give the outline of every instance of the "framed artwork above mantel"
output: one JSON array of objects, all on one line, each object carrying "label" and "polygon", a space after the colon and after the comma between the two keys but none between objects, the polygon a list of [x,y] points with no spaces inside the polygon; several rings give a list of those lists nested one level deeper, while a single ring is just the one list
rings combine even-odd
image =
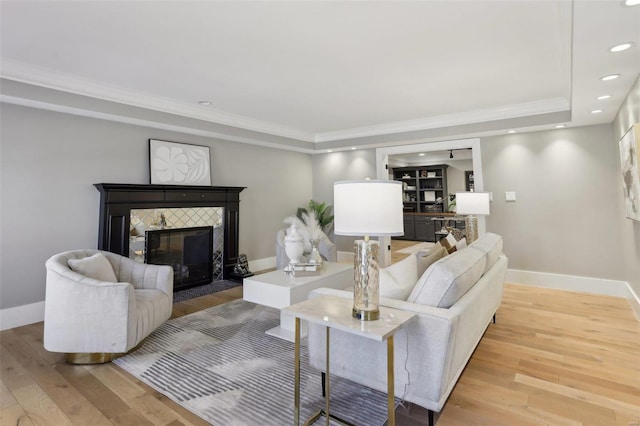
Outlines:
[{"label": "framed artwork above mantel", "polygon": [[210,150],[208,146],[204,146],[172,142],[153,139],[149,139],[149,158],[150,184],[175,185],[186,185],[211,186],[210,161]]}]

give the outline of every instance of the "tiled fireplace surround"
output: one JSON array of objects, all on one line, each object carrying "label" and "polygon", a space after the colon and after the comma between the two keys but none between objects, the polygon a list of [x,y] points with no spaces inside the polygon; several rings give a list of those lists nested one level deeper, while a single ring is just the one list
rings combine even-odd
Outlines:
[{"label": "tiled fireplace surround", "polygon": [[154,230],[184,228],[191,228],[207,226],[213,227],[212,258],[214,262],[212,281],[222,280],[222,268],[215,266],[216,260],[221,257],[224,251],[223,228],[224,207],[185,207],[178,208],[131,209],[130,218],[129,258],[140,263],[144,263],[146,242],[145,231]]}]

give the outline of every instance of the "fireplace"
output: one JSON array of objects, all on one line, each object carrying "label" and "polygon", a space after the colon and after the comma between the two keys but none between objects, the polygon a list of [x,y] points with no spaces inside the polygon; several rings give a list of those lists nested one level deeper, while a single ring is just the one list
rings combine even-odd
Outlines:
[{"label": "fireplace", "polygon": [[167,265],[172,266],[174,273],[174,291],[210,283],[216,280],[213,276],[222,271],[214,271],[213,252],[213,226],[204,227],[178,228],[151,230],[145,231],[145,263]]},{"label": "fireplace", "polygon": [[[146,234],[150,231],[165,230],[167,235],[175,233],[174,229],[182,229],[212,227],[212,239],[209,247],[213,247],[213,271],[219,270],[220,279],[230,279],[238,257],[239,217],[239,194],[245,187],[225,187],[120,184],[99,183],[94,185],[100,192],[100,212],[98,249],[110,251],[142,262],[148,251]],[[145,223],[144,228],[136,227],[141,223]],[[153,220],[143,215],[152,215]]]}]

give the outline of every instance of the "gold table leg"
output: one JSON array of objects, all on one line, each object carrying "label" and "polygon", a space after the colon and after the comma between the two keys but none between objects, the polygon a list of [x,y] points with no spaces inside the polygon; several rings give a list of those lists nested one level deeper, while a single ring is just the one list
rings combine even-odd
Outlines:
[{"label": "gold table leg", "polygon": [[295,320],[295,338],[294,361],[295,368],[294,389],[294,425],[299,426],[300,422],[300,318],[296,317]]},{"label": "gold table leg", "polygon": [[326,377],[325,381],[326,385],[325,413],[326,421],[326,426],[330,426],[330,374],[329,368],[330,364],[329,360],[330,352],[330,328],[326,326]]},{"label": "gold table leg", "polygon": [[395,420],[394,379],[394,348],[393,335],[387,339],[387,369],[388,391],[387,389],[388,397],[388,426],[395,426]]}]

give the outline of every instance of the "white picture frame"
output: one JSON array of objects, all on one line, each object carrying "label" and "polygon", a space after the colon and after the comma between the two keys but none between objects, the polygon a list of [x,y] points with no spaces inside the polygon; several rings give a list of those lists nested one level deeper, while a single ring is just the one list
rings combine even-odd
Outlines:
[{"label": "white picture frame", "polygon": [[150,184],[175,185],[204,186],[211,186],[210,159],[210,150],[208,146],[204,146],[173,142],[153,139],[149,139],[149,158]]}]

